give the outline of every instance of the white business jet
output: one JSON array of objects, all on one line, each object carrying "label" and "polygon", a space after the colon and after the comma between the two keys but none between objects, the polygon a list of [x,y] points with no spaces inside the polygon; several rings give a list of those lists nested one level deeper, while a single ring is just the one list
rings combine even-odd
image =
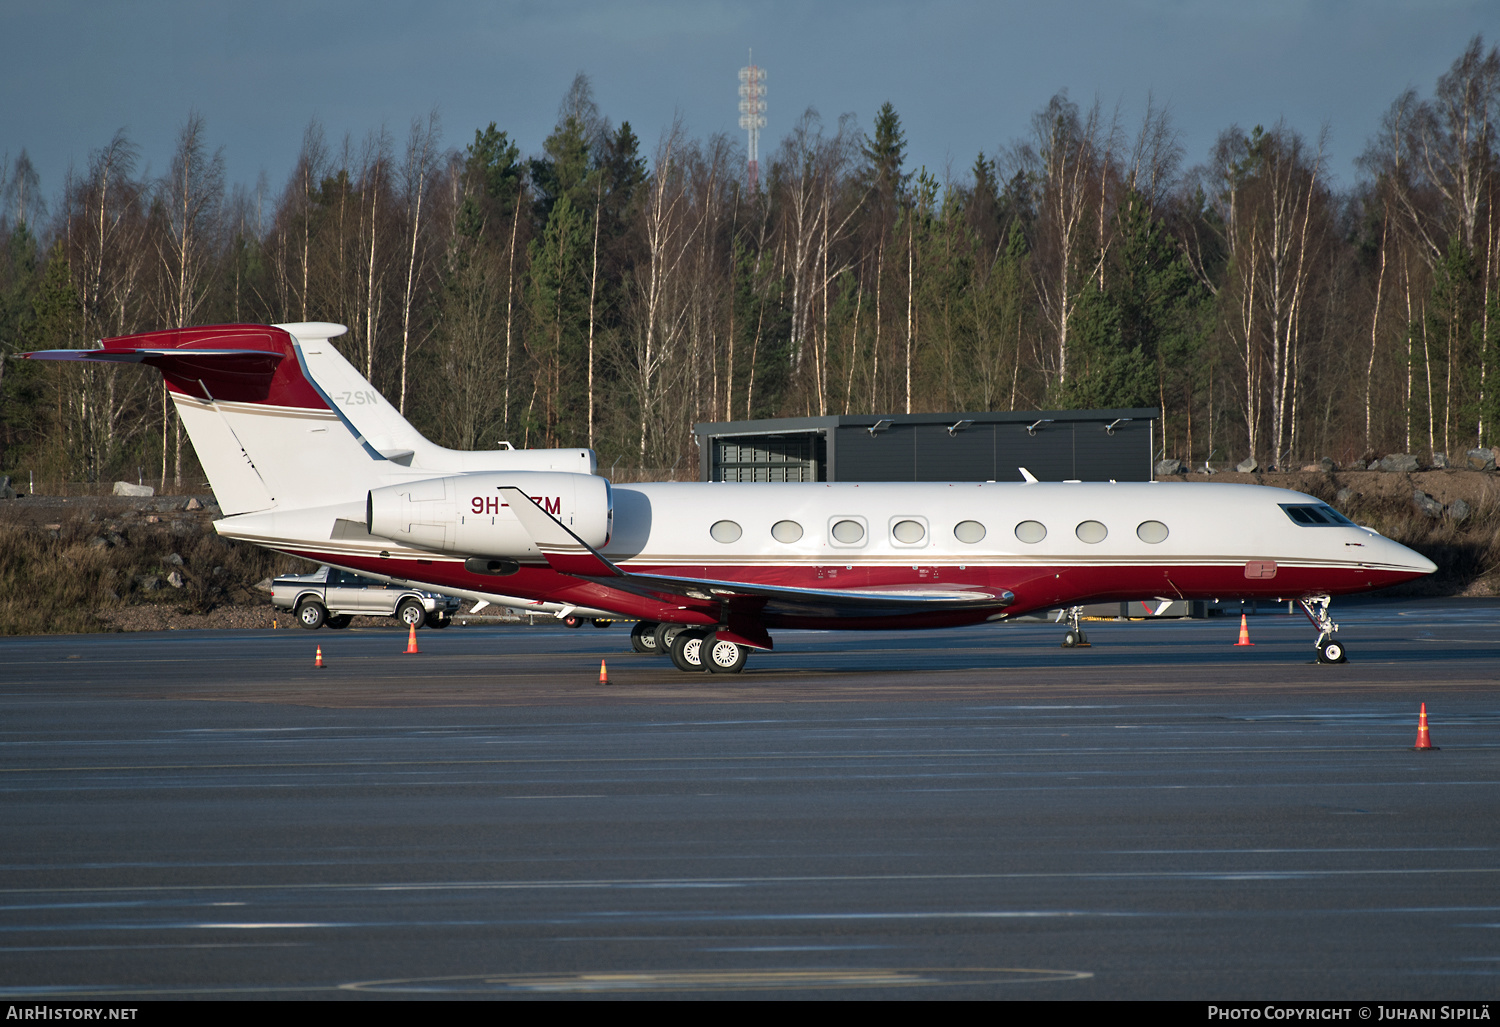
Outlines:
[{"label": "white business jet", "polygon": [[1320,662],[1346,660],[1329,612],[1332,595],[1363,593],[1418,578],[1437,569],[1429,560],[1301,493],[1257,486],[1196,483],[667,483],[614,485],[596,474],[595,454],[584,449],[453,451],[426,441],[329,342],[346,328],[325,322],[273,326],[229,325],[169,330],[103,340],[99,349],[29,352],[32,359],[149,364],[160,369],[225,516],[214,523],[220,534],[384,580],[501,605],[547,610],[562,618],[617,617],[637,620],[631,642],[638,652],[666,652],[680,669],[738,673],[752,650],[772,649],[772,628],[877,629],[963,626],[1061,606],[1072,611],[1064,645],[1086,644],[1077,616],[1083,603],[1141,599],[1295,599],[1315,626]]}]

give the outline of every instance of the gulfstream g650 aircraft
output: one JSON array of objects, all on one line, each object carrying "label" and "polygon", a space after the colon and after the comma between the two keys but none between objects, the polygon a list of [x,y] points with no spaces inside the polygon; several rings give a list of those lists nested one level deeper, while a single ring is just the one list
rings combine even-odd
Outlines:
[{"label": "gulfstream g650 aircraft", "polygon": [[232,325],[170,330],[104,340],[98,349],[34,352],[31,359],[150,364],[161,371],[223,511],[220,534],[375,577],[493,603],[553,610],[556,614],[637,618],[632,640],[639,651],[667,651],[682,670],[740,671],[750,650],[772,648],[771,629],[797,627],[875,630],[972,624],[1054,607],[1075,607],[1066,644],[1082,641],[1075,608],[1083,603],[1147,598],[1296,599],[1315,623],[1320,661],[1344,661],[1329,612],[1330,596],[1364,592],[1430,574],[1436,565],[1302,493],[1256,486],[1172,483],[612,484],[596,474],[595,456],[587,449],[457,452],[428,443],[331,345],[344,326],[307,322],[276,326]]}]

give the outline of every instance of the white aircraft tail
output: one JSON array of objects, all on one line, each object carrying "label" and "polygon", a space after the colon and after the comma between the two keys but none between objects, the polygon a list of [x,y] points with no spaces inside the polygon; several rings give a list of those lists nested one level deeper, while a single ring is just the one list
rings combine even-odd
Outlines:
[{"label": "white aircraft tail", "polygon": [[330,340],[347,329],[327,322],[275,326],[229,325],[167,330],[103,340],[99,349],[47,351],[25,354],[30,358],[103,363],[143,363],[159,368],[225,516],[267,510],[291,510],[362,499],[369,490],[404,481],[480,470],[562,470],[591,474],[596,467],[593,452],[583,449],[461,453],[428,443],[336,350]]}]

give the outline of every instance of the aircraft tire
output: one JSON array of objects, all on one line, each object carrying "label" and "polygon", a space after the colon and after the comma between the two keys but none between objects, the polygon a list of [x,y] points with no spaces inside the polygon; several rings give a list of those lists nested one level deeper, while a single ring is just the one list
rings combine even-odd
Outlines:
[{"label": "aircraft tire", "polygon": [[704,659],[703,663],[711,673],[739,673],[743,670],[749,654],[749,648],[729,641],[707,639],[703,644]]},{"label": "aircraft tire", "polygon": [[707,629],[691,628],[682,628],[673,635],[670,652],[673,664],[681,671],[692,673],[706,671],[703,658],[706,653],[706,640],[709,633]]},{"label": "aircraft tire", "polygon": [[1318,647],[1318,662],[1326,664],[1339,664],[1347,662],[1347,653],[1342,643],[1334,640],[1328,640]]},{"label": "aircraft tire", "polygon": [[658,625],[656,622],[643,621],[635,623],[631,631],[631,644],[633,651],[643,654],[654,655],[659,653],[654,632]]},{"label": "aircraft tire", "polygon": [[1065,633],[1062,643],[1062,647],[1067,648],[1077,647],[1080,643],[1079,633],[1070,630]]},{"label": "aircraft tire", "polygon": [[451,617],[445,617],[434,614],[430,614],[426,616],[424,623],[426,628],[433,629],[441,629],[446,628],[451,625],[452,621]]},{"label": "aircraft tire", "polygon": [[611,622],[609,620],[602,618],[594,618],[591,622],[596,629],[605,629],[609,627]]},{"label": "aircraft tire", "polygon": [[330,616],[326,618],[326,626],[331,629],[339,630],[347,628],[352,621],[352,615],[345,614]]},{"label": "aircraft tire", "polygon": [[302,627],[309,630],[315,630],[323,625],[327,618],[326,608],[320,603],[314,600],[307,600],[298,606],[296,613],[297,620]]},{"label": "aircraft tire", "polygon": [[687,626],[680,624],[663,622],[657,625],[654,630],[654,635],[657,647],[655,651],[663,655],[671,655],[673,641],[678,633]]}]

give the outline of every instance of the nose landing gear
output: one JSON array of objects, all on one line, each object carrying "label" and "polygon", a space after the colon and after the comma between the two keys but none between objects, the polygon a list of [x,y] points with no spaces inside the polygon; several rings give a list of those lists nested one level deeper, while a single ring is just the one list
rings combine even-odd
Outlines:
[{"label": "nose landing gear", "polygon": [[1082,606],[1073,606],[1067,610],[1065,615],[1069,625],[1062,642],[1063,648],[1087,647],[1091,645],[1085,632],[1081,629],[1080,622]]},{"label": "nose landing gear", "polygon": [[1340,628],[1331,618],[1329,611],[1331,604],[1331,596],[1323,593],[1301,597],[1298,602],[1308,619],[1319,632],[1315,645],[1317,652],[1317,662],[1325,664],[1340,664],[1347,662],[1347,654],[1344,645],[1332,637]]}]

